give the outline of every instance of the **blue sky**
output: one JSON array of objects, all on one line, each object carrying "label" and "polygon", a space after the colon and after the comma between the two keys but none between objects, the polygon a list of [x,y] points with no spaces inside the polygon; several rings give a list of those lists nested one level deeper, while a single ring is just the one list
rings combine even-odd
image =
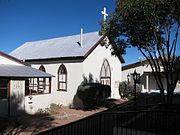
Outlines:
[{"label": "blue sky", "polygon": [[[15,49],[19,46],[28,41],[40,40],[76,34],[80,33],[81,26],[86,34],[86,32],[91,32],[100,30],[99,22],[102,18],[101,11],[105,5],[107,9],[108,14],[113,11],[115,6],[115,0],[0,0],[0,40],[1,48],[0,50],[6,53],[9,53]],[[138,57],[141,56],[139,52],[135,51],[135,49],[128,49],[127,54],[124,58],[126,62],[126,64],[138,61]]]}]

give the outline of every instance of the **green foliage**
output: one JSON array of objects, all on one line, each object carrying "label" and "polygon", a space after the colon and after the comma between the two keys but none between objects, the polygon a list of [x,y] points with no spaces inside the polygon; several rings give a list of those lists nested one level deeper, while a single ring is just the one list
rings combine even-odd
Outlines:
[{"label": "green foliage", "polygon": [[[177,68],[177,62],[178,56],[176,55],[177,43],[179,34],[180,24],[180,0],[117,0],[116,5],[115,12],[108,18],[107,22],[102,23],[102,29],[100,33],[107,36],[112,46],[113,54],[118,56],[121,54],[125,54],[127,47],[136,47],[141,53],[148,61],[150,65],[157,84],[160,90],[162,97],[163,104],[165,100],[164,89],[167,88],[167,102],[172,103],[172,95],[178,80],[178,76],[180,72],[179,68]],[[164,75],[166,78],[166,83],[164,83],[162,79]],[[164,71],[162,76],[162,70],[162,66]]]},{"label": "green foliage", "polygon": [[124,81],[120,83],[119,86],[119,93],[121,97],[122,98],[126,98],[132,95],[133,90],[133,86],[132,85],[128,85],[128,83]]},{"label": "green foliage", "polygon": [[156,48],[153,47],[157,44],[158,41],[158,45],[162,48],[166,44],[164,34],[166,34],[166,29],[169,30],[172,26],[176,26],[176,28],[178,28],[180,21],[180,1],[178,0],[117,0],[116,4],[116,8],[114,14],[109,18],[108,22],[101,23],[102,25],[102,29],[100,33],[105,34],[109,37],[111,42],[116,45],[119,49],[119,52],[124,53],[125,53],[126,46],[127,47],[132,45],[133,46],[142,48],[146,50],[147,47],[151,47],[150,51],[152,51]]},{"label": "green foliage", "polygon": [[[132,95],[133,97],[134,87],[132,84],[129,84],[125,81],[124,81],[120,83],[119,86],[119,93],[122,98],[130,98]],[[142,86],[140,84],[136,84],[136,94],[139,95],[142,90]]]},{"label": "green foliage", "polygon": [[93,109],[99,106],[101,106],[104,101],[109,97],[110,97],[111,91],[110,86],[106,85],[104,85],[97,83],[88,83],[86,84],[80,85],[78,88],[77,92],[77,96],[82,100],[84,108],[82,109]]}]

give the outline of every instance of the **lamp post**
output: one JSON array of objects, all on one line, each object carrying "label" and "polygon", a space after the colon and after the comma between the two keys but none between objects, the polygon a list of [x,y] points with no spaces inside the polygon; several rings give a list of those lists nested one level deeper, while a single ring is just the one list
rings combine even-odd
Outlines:
[{"label": "lamp post", "polygon": [[130,83],[130,76],[128,72],[127,78],[128,86]]},{"label": "lamp post", "polygon": [[140,74],[136,72],[136,69],[135,69],[133,74],[131,75],[133,75],[134,85],[134,106],[136,111],[136,104],[137,106],[136,99],[137,101],[136,96],[136,84],[140,82],[139,78],[140,80]]}]

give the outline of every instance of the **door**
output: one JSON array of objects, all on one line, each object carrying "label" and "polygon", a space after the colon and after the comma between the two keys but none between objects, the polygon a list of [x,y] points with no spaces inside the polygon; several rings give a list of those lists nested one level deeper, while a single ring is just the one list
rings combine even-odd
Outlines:
[{"label": "door", "polygon": [[25,81],[23,80],[11,80],[10,83],[10,116],[14,116],[21,115],[23,112],[24,114],[25,106]]}]

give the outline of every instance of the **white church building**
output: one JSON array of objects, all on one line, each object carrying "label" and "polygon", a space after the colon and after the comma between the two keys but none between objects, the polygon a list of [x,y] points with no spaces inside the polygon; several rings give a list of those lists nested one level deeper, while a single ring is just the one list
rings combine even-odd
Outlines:
[{"label": "white church building", "polygon": [[[92,33],[87,33],[76,35],[51,39],[36,41],[27,42],[22,45],[10,53],[10,55],[25,62],[35,68],[43,71],[53,75],[51,88],[51,94],[47,94],[45,91],[45,87],[42,87],[43,90],[39,93],[34,94],[31,92],[27,92],[26,96],[31,98],[32,105],[34,100],[38,99],[39,101],[43,100],[44,104],[49,105],[52,103],[61,104],[67,106],[71,104],[78,87],[83,80],[83,75],[88,77],[90,73],[93,75],[93,79],[103,84],[111,85],[111,98],[120,98],[118,89],[119,83],[121,80],[122,73],[121,70],[121,64],[125,62],[122,56],[120,61],[117,57],[111,55],[111,46],[107,47],[101,45],[102,43],[107,41],[107,38],[103,36],[100,36],[98,32],[90,32]],[[45,84],[48,82],[44,79],[40,79],[39,83]]]}]

